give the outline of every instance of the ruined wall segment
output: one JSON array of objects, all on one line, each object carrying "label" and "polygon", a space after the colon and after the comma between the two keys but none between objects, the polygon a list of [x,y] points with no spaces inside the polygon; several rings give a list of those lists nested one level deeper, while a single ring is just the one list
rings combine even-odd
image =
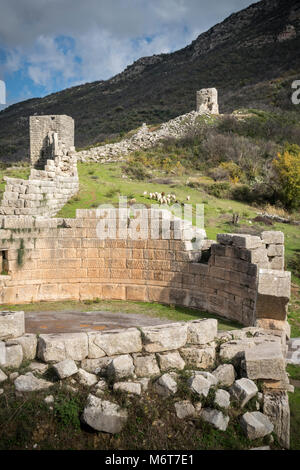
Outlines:
[{"label": "ruined wall segment", "polygon": [[[269,244],[263,238],[274,232],[264,232],[260,238],[248,235],[224,234],[218,236],[218,243],[202,239],[192,242],[193,236],[186,234],[186,229],[182,226],[181,239],[175,239],[179,229],[171,225],[170,238],[165,240],[160,232],[159,239],[151,239],[150,226],[140,239],[125,238],[118,228],[113,238],[99,239],[97,232],[99,221],[95,210],[77,210],[77,217],[73,219],[53,219],[25,217],[3,217],[0,221],[2,225],[1,233],[0,250],[8,250],[8,277],[2,277],[1,303],[10,304],[44,300],[91,299],[95,298],[145,301],[187,306],[217,314],[248,326],[260,321],[266,326],[288,331],[286,319],[290,290],[290,272],[270,269],[275,257],[268,257]],[[211,249],[211,255],[207,264],[201,263],[202,249]],[[17,264],[22,239],[25,251],[22,267]],[[268,305],[269,299],[276,308],[273,315]],[[160,223],[156,218],[153,223]]]}]

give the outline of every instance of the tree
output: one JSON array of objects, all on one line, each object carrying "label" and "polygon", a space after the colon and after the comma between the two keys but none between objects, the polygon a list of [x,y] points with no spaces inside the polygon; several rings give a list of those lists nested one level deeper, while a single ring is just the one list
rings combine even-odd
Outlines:
[{"label": "tree", "polygon": [[296,145],[287,145],[283,153],[279,153],[273,161],[273,165],[276,174],[277,190],[281,201],[287,209],[297,209],[300,205],[300,147]]}]

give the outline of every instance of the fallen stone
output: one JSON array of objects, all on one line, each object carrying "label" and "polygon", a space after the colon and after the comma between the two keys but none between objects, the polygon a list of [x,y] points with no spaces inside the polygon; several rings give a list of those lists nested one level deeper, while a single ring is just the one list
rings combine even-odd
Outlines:
[{"label": "fallen stone", "polygon": [[66,359],[72,359],[76,361],[80,361],[86,358],[88,354],[88,341],[86,333],[61,333],[57,334],[48,334],[40,335],[38,339],[38,357],[48,363],[54,363],[62,361]]},{"label": "fallen stone", "polygon": [[190,401],[186,400],[183,401],[177,402],[176,401],[175,406],[176,414],[179,419],[184,419],[186,418],[195,416],[196,412],[196,411],[194,407]]},{"label": "fallen stone", "polygon": [[211,385],[214,386],[218,384],[216,377],[212,374],[208,372],[198,371],[193,371],[193,375],[200,375],[210,382]]},{"label": "fallen stone", "polygon": [[174,352],[161,353],[157,353],[157,356],[159,364],[161,371],[166,371],[172,369],[174,369],[183,370],[185,366],[185,362],[184,361],[181,357],[178,351],[174,351]]},{"label": "fallen stone", "polygon": [[242,408],[258,393],[258,389],[255,383],[251,380],[246,378],[243,378],[238,380],[234,383],[230,389],[230,392],[233,398],[237,400],[240,404],[241,408]]},{"label": "fallen stone", "polygon": [[113,434],[118,433],[122,430],[127,421],[128,416],[126,410],[122,410],[118,405],[101,399],[90,394],[88,398],[86,406],[85,406],[82,418],[84,422],[92,428],[98,431],[105,432]]},{"label": "fallen stone", "polygon": [[98,377],[94,374],[88,372],[83,369],[79,369],[78,372],[77,378],[79,383],[85,386],[86,386],[90,387],[94,385],[98,382]]},{"label": "fallen stone", "polygon": [[95,359],[84,359],[81,363],[81,368],[87,371],[88,372],[97,374],[101,375],[105,375],[106,373],[107,367],[111,361],[111,360],[115,358],[114,356],[112,357],[106,357]]},{"label": "fallen stone", "polygon": [[285,378],[286,370],[285,358],[284,360],[281,346],[279,342],[269,342],[257,345],[245,352],[245,365],[248,378],[255,380],[260,379],[280,380]]},{"label": "fallen stone", "polygon": [[218,389],[216,392],[214,402],[217,405],[222,408],[227,409],[230,407],[230,394],[226,391],[222,389]]},{"label": "fallen stone", "polygon": [[25,325],[24,312],[22,311],[13,312],[9,311],[0,311],[0,340],[3,339],[7,340],[8,339],[13,339],[24,335],[25,331]]},{"label": "fallen stone", "polygon": [[264,393],[263,409],[264,415],[268,417],[274,426],[274,430],[278,438],[279,443],[285,448],[289,450],[290,444],[290,410],[288,396],[287,392],[277,392],[273,393]]},{"label": "fallen stone", "polygon": [[206,347],[199,348],[195,347],[191,347],[181,348],[180,352],[187,364],[191,367],[196,367],[200,369],[210,369],[214,366],[216,357],[216,351],[214,346],[208,346]]},{"label": "fallen stone", "polygon": [[155,326],[141,328],[142,334],[142,338],[145,351],[152,353],[156,352],[160,352],[178,349],[186,345],[187,339],[187,323],[173,323],[171,324],[167,324]]},{"label": "fallen stone", "polygon": [[171,374],[164,374],[154,383],[154,387],[157,393],[162,396],[167,396],[174,395],[177,391],[177,383],[174,379]]},{"label": "fallen stone", "polygon": [[99,380],[95,385],[95,387],[97,390],[101,390],[103,391],[107,389],[107,382],[103,379]]},{"label": "fallen stone", "polygon": [[19,373],[17,372],[12,372],[14,373],[9,374],[9,379],[10,381],[14,381],[19,375]]},{"label": "fallen stone", "polygon": [[22,363],[23,359],[23,350],[21,345],[19,344],[14,343],[13,341],[10,341],[6,343],[6,360],[5,367],[10,368],[19,368]]},{"label": "fallen stone", "polygon": [[27,373],[26,375],[22,375],[17,378],[14,383],[17,392],[27,392],[38,391],[43,390],[49,388],[54,385],[52,382],[49,382],[43,379],[40,379],[36,377],[31,373]]},{"label": "fallen stone", "polygon": [[202,395],[207,398],[210,389],[211,387],[211,382],[200,375],[195,375],[191,377],[190,378],[187,383],[188,383],[189,388],[194,392],[201,396]]},{"label": "fallen stone", "polygon": [[134,372],[134,366],[132,358],[130,355],[121,355],[112,360],[109,364],[107,368],[107,374],[113,378],[114,380],[118,380],[124,378],[132,376]]},{"label": "fallen stone", "polygon": [[229,387],[234,383],[235,379],[235,370],[233,365],[231,364],[223,364],[213,371],[212,373],[216,378],[220,386],[227,386]]},{"label": "fallen stone", "polygon": [[88,332],[89,352],[89,358],[99,358],[105,356],[105,355],[110,356],[121,354],[126,354],[140,352],[142,349],[141,332],[136,328],[129,328],[125,330],[115,330],[99,332]]},{"label": "fallen stone", "polygon": [[188,323],[187,343],[194,344],[203,345],[212,342],[217,337],[218,321],[214,319],[204,319],[202,320],[197,320],[189,322]]},{"label": "fallen stone", "polygon": [[141,395],[142,389],[142,387],[140,383],[132,382],[118,382],[114,384],[113,389],[115,391],[117,390],[125,392],[130,394]]},{"label": "fallen stone", "polygon": [[251,440],[262,438],[267,435],[273,432],[274,428],[273,424],[271,422],[268,417],[260,412],[256,411],[254,412],[248,412],[243,415],[241,419],[241,426],[247,438]]},{"label": "fallen stone", "polygon": [[156,358],[154,354],[152,354],[145,356],[139,354],[135,354],[134,353],[133,358],[135,369],[135,373],[137,377],[150,377],[155,376],[160,374],[160,370],[158,366]]},{"label": "fallen stone", "polygon": [[0,383],[1,383],[7,380],[8,378],[8,377],[0,368]]},{"label": "fallen stone", "polygon": [[212,425],[217,429],[222,431],[226,431],[229,421],[229,417],[224,415],[221,411],[220,411],[207,408],[202,410],[201,414],[201,418],[206,422],[210,423]]},{"label": "fallen stone", "polygon": [[5,343],[2,341],[0,341],[0,366],[5,366],[6,360],[6,350]]},{"label": "fallen stone", "polygon": [[47,371],[49,367],[48,364],[46,364],[34,361],[29,365],[29,369],[34,372],[39,372],[37,373],[43,374]]},{"label": "fallen stone", "polygon": [[142,379],[137,379],[136,382],[140,383],[142,388],[143,393],[144,392],[148,390],[150,379],[148,378],[140,378]]},{"label": "fallen stone", "polygon": [[31,360],[35,359],[37,352],[37,336],[34,334],[29,334],[29,333],[15,339],[14,341],[22,346],[23,352],[23,356],[24,360]]},{"label": "fallen stone", "polygon": [[50,404],[54,403],[54,399],[53,395],[47,395],[49,396],[45,397],[44,401],[48,404]]},{"label": "fallen stone", "polygon": [[64,379],[73,375],[77,373],[78,369],[76,363],[71,359],[65,359],[65,360],[58,363],[53,366],[54,369],[60,379]]}]

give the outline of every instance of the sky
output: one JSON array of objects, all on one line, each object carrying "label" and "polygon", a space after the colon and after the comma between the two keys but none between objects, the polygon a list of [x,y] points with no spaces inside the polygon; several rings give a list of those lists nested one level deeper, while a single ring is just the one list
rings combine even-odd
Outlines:
[{"label": "sky", "polygon": [[[186,46],[200,34],[232,14],[252,4],[254,0],[58,0],[0,0],[0,102],[4,82],[6,86],[6,106],[33,97],[40,97],[73,86],[88,82],[107,79],[120,72],[139,58],[155,54],[172,52]],[[6,107],[0,104],[0,110]]]}]

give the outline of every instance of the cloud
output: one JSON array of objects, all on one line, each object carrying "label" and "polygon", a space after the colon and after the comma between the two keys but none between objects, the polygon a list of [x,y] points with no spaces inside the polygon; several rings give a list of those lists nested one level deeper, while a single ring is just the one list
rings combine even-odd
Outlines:
[{"label": "cloud", "polygon": [[193,40],[201,33],[230,14],[252,4],[252,0],[210,0],[208,9],[207,0],[121,0],[23,0],[2,0],[0,8],[0,53],[4,53],[5,59],[2,63],[2,70],[9,78],[10,74],[22,71],[22,76],[32,81],[34,86],[42,86],[46,92],[89,81],[106,79],[120,72],[128,65],[140,57],[154,54],[170,52],[185,46]]}]

